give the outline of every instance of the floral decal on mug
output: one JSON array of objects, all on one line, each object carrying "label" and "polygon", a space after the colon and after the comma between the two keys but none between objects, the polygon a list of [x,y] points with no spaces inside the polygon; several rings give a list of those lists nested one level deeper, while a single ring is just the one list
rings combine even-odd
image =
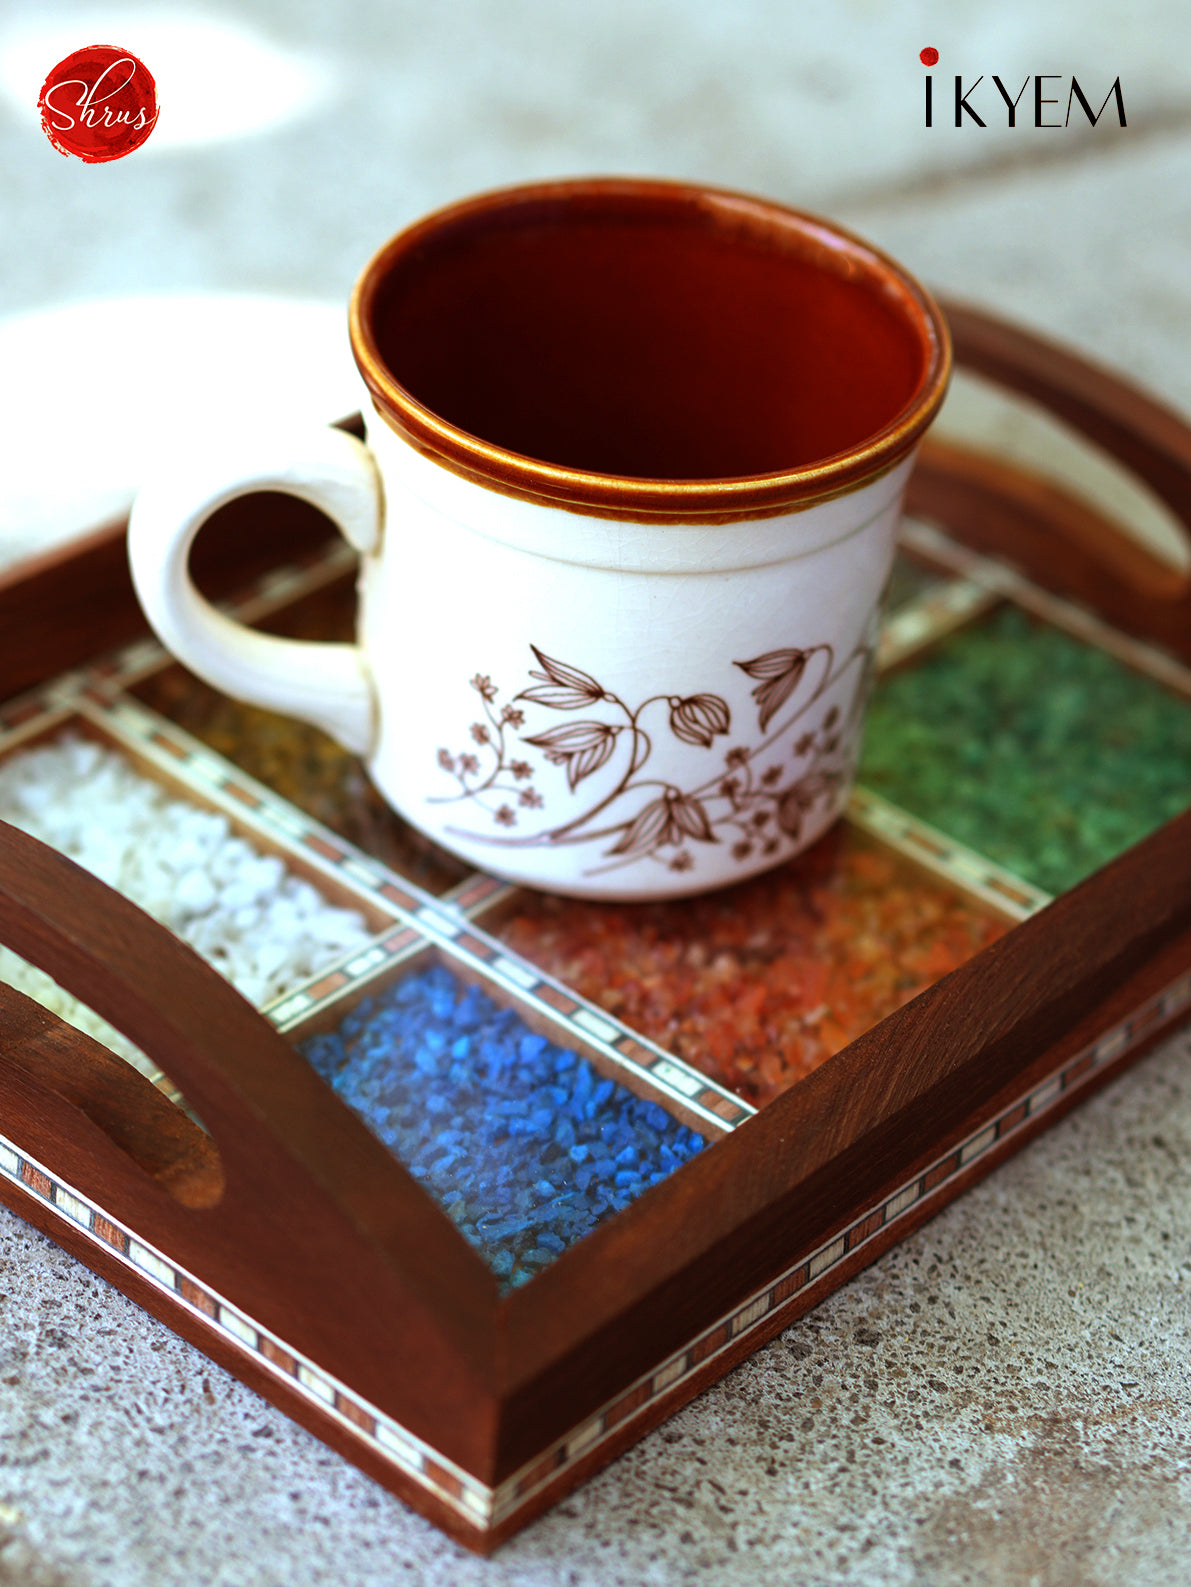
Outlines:
[{"label": "floral decal on mug", "polygon": [[[760,743],[732,743],[732,711],[721,693],[653,694],[634,708],[589,673],[530,645],[538,666],[529,671],[531,683],[503,703],[490,675],[478,672],[469,681],[481,700],[480,719],[471,723],[469,748],[437,751],[438,764],[456,787],[431,802],[463,801],[483,811],[493,826],[486,831],[451,829],[471,839],[518,847],[598,843],[602,861],[587,872],[595,875],[645,858],[679,872],[693,869],[700,845],[729,843],[733,858],[742,864],[796,845],[810,816],[836,811],[848,787],[859,750],[859,729],[875,656],[875,619],[866,638],[839,664],[829,643],[779,648],[733,664],[750,679]],[[659,734],[714,757],[715,769],[683,786],[651,774]],[[563,770],[567,793],[583,803],[578,813],[542,828],[547,798],[540,790],[544,764]],[[849,673],[853,678],[850,699],[825,705],[815,722],[812,713]],[[526,713],[530,705],[565,717],[531,731]]]}]

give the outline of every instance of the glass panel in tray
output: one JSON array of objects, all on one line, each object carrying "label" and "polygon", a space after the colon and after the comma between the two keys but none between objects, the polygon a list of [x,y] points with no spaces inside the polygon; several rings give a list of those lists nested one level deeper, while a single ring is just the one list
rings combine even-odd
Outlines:
[{"label": "glass panel in tray", "polygon": [[[0,817],[62,852],[124,894],[193,947],[258,1007],[280,998],[341,957],[367,945],[390,919],[303,864],[297,855],[249,828],[237,815],[169,775],[85,713],[57,711],[13,737],[0,757]],[[0,947],[0,976],[125,1057],[157,1081],[156,1066],[90,1010],[8,949]]]},{"label": "glass panel in tray", "polygon": [[318,1072],[423,1185],[488,1263],[505,1289],[524,1283],[568,1247],[690,1159],[704,1146],[704,1137],[638,1072],[576,1039],[576,1033],[439,950],[426,950],[359,996],[343,998],[290,1036]]},{"label": "glass panel in tray", "polygon": [[1011,923],[843,821],[801,857],[748,882],[710,894],[658,904],[603,904],[517,890],[496,901],[481,923],[505,944],[626,1024],[755,1105],[764,1105],[832,1054],[1004,933]]},{"label": "glass panel in tray", "polygon": [[1096,645],[1085,642],[1006,603],[882,680],[870,705],[859,779],[870,789],[1051,894],[1067,890],[1183,810],[1191,799],[1191,698]]},{"label": "glass panel in tray", "polygon": [[[171,665],[138,684],[133,692],[139,699],[348,841],[433,894],[443,894],[471,873],[468,867],[415,830],[391,810],[370,782],[359,760],[317,728],[234,700],[208,686],[181,666]],[[298,639],[347,640],[352,636],[355,606],[354,583],[347,577],[311,593],[258,626],[269,631]]]}]

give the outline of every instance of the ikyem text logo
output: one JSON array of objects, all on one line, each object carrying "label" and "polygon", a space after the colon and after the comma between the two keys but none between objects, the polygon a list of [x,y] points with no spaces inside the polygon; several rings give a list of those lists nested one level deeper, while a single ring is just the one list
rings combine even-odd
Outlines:
[{"label": "ikyem text logo", "polygon": [[[982,73],[966,83],[962,74],[954,74],[953,91],[940,85],[939,110],[944,122],[949,120],[947,113],[954,107],[954,128],[970,126],[985,128],[1004,114],[1008,128],[1017,128],[1019,111],[1023,113],[1021,125],[1060,130],[1070,125],[1073,111],[1083,114],[1094,129],[1112,101],[1120,128],[1127,127],[1126,113],[1119,75],[1115,78],[1098,109],[1093,110],[1094,94],[1090,98],[1073,73],[1070,77],[1064,106],[1062,86],[1069,80],[1061,73],[1028,74],[1016,92],[996,73],[987,81]],[[925,127],[932,128],[935,123],[935,89],[933,72],[925,76]],[[939,50],[929,46],[920,50],[920,62],[931,69],[939,62]]]}]

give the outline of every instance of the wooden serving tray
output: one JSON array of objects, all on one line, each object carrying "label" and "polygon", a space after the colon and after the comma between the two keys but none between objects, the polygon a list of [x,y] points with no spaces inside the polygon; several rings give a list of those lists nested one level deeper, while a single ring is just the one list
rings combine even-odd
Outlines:
[{"label": "wooden serving tray", "polygon": [[[1010,925],[994,942],[873,1026],[759,1110],[708,1073],[695,1052],[680,1056],[501,941],[501,924],[526,896],[480,875],[427,891],[408,869],[361,850],[188,736],[135,692],[169,664],[143,632],[116,527],[0,581],[0,759],[68,724],[113,745],[160,781],[230,813],[241,831],[365,914],[374,939],[261,1014],[177,939],[99,881],[18,830],[0,824],[0,941],[44,969],[138,1044],[164,1072],[152,1080],[10,987],[0,984],[0,1198],[466,1545],[485,1553],[848,1278],[1141,1053],[1191,1008],[1191,811],[1176,817],[1057,898],[861,788],[847,819]],[[519,1287],[506,1291],[452,1221],[294,1049],[294,1039],[332,1024],[364,994],[436,959],[707,1138],[705,1150]],[[910,512],[948,531],[911,538],[921,559],[953,577],[896,615],[886,633],[885,665],[902,665],[1005,599],[1145,670],[1191,702],[1191,585],[1073,497],[1004,464],[937,443],[925,449],[910,489]],[[1076,358],[972,310],[948,308],[960,363],[1047,407],[1122,461],[1191,527],[1191,432],[1168,411]],[[284,498],[261,497],[227,510],[202,538],[198,572],[211,592],[240,591],[241,612],[280,604],[343,566],[320,516]]]}]

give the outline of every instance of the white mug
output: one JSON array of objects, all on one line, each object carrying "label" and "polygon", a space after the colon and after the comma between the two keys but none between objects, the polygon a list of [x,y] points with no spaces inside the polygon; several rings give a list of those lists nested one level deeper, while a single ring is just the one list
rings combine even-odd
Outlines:
[{"label": "white mug", "polygon": [[[145,486],[131,517],[130,554],[139,597],[162,642],[193,670],[231,695],[314,722],[363,757],[380,792],[412,824],[477,867],[531,886],[587,897],[651,900],[730,884],[785,860],[815,840],[840,813],[851,783],[901,498],[917,444],[941,403],[951,364],[946,323],[922,287],[876,250],[824,221],[742,195],[670,183],[603,179],[546,184],[488,194],[437,213],[392,239],[365,268],[350,305],[352,351],[370,394],[366,446],[340,430],[242,436]],[[286,490],[324,509],[361,554],[357,644],[312,644],[259,635],[221,616],[195,592],[185,568],[190,543],[207,516],[234,497],[253,490]]]}]

